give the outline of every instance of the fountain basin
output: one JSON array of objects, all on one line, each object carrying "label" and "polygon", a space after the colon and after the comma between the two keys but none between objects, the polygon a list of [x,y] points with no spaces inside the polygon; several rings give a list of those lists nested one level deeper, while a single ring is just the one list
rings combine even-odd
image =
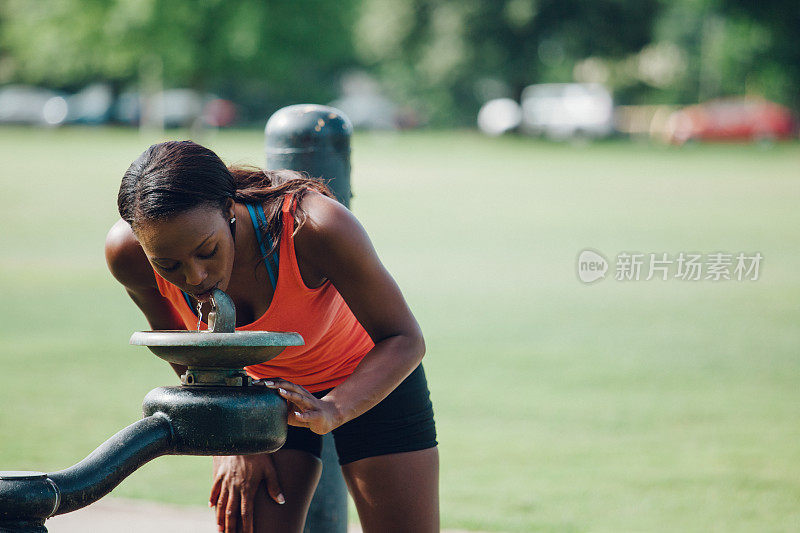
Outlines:
[{"label": "fountain basin", "polygon": [[240,331],[228,333],[215,333],[179,330],[165,330],[163,331],[143,331],[134,333],[130,339],[130,344],[135,345],[146,346],[157,356],[171,363],[202,368],[240,368],[265,362],[277,356],[286,346],[300,346],[304,344],[302,337],[296,333],[260,331]]}]

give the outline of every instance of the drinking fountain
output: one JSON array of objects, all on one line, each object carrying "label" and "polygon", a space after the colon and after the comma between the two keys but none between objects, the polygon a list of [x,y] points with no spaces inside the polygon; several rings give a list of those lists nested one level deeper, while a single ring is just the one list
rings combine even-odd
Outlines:
[{"label": "drinking fountain", "polygon": [[304,345],[302,337],[296,333],[245,331],[235,331],[235,307],[229,296],[218,288],[212,295],[207,331],[143,331],[132,334],[130,344],[148,347],[154,354],[168,362],[187,366],[179,386],[159,387],[149,392],[143,400],[143,418],[118,432],[76,465],[53,473],[29,471],[0,471],[0,533],[46,533],[45,521],[50,517],[74,511],[89,505],[107,494],[140,466],[161,455],[235,455],[275,452],[286,440],[288,408],[286,403],[274,390],[260,384],[246,374],[244,367],[265,362],[277,356],[285,347]]}]

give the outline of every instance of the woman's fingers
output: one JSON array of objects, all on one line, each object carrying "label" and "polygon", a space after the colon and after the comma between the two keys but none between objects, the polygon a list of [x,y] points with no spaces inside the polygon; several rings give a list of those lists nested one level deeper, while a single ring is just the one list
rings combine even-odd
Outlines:
[{"label": "woman's fingers", "polygon": [[278,379],[270,380],[261,382],[271,388],[283,389],[300,394],[303,394],[309,396],[313,396],[305,388],[301,386],[285,380]]},{"label": "woman's fingers", "polygon": [[282,388],[279,388],[278,391],[281,397],[304,409],[312,409],[316,407],[318,400],[314,397],[309,395],[309,396]]},{"label": "woman's fingers", "polygon": [[242,533],[253,533],[253,516],[252,511],[254,504],[254,493],[242,493],[240,507],[242,526]]},{"label": "woman's fingers", "polygon": [[274,477],[271,477],[266,480],[267,490],[271,498],[277,503],[281,505],[285,503],[285,498],[281,490],[280,486],[278,482]]},{"label": "woman's fingers", "polygon": [[[272,499],[279,503],[285,503],[279,483],[277,471],[271,454],[254,454],[256,455],[215,457],[215,475],[211,493],[211,501],[216,507],[215,511],[219,532],[232,533],[240,529],[245,533],[252,533],[254,528],[255,501],[259,486],[263,480]],[[241,525],[237,522],[241,519]]]},{"label": "woman's fingers", "polygon": [[296,406],[301,410],[313,410],[318,406],[319,400],[315,397],[303,387],[285,380],[277,379],[259,381],[266,386],[277,390],[279,395]]},{"label": "woman's fingers", "polygon": [[238,516],[240,513],[240,496],[238,491],[232,490],[225,507],[225,522],[224,533],[236,533],[236,527]]},{"label": "woman's fingers", "polygon": [[229,492],[226,487],[225,489],[221,491],[220,496],[216,503],[216,518],[218,526],[218,531],[224,531],[225,523],[225,512],[227,507],[227,503]]},{"label": "woman's fingers", "polygon": [[212,486],[210,495],[209,500],[209,506],[213,507],[216,506],[217,501],[219,497],[222,481],[220,477],[216,477],[214,481]]},{"label": "woman's fingers", "polygon": [[340,417],[335,406],[317,398],[301,386],[284,380],[275,379],[260,381],[263,385],[278,390],[279,395],[289,402],[290,413],[287,418],[287,423],[292,426],[306,427],[319,434],[324,434],[335,428]]},{"label": "woman's fingers", "polygon": [[293,426],[302,427],[308,427],[310,417],[308,413],[302,413],[298,411],[290,411],[288,419],[288,424]]},{"label": "woman's fingers", "polygon": [[285,500],[278,480],[277,471],[274,466],[274,461],[270,455],[269,460],[264,469],[264,479],[266,484],[267,492],[273,500],[279,504],[284,504]]}]

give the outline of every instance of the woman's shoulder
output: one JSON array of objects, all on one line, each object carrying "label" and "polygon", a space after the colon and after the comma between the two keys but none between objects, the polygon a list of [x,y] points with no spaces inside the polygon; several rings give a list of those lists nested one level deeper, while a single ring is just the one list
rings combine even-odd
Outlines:
[{"label": "woman's shoulder", "polygon": [[300,204],[305,216],[304,222],[297,230],[294,242],[303,241],[314,246],[327,244],[340,245],[342,241],[356,236],[363,230],[359,222],[349,209],[336,200],[315,191],[308,191],[302,198]]},{"label": "woman's shoulder", "polygon": [[347,275],[367,265],[377,257],[367,234],[363,227],[354,215],[344,206],[336,200],[316,192],[309,192],[301,199],[301,206],[305,215],[304,223],[297,229],[294,240],[298,263],[306,266],[306,271],[313,271],[315,278],[332,279],[338,275]]},{"label": "woman's shoulder", "polygon": [[154,272],[131,228],[128,223],[121,219],[112,226],[107,235],[105,243],[105,256],[110,271],[115,278],[128,289],[150,289],[157,288]]}]

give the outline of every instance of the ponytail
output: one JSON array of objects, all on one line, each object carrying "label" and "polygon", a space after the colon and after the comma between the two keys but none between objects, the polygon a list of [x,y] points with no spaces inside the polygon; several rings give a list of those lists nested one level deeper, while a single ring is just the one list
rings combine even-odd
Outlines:
[{"label": "ponytail", "polygon": [[274,246],[267,252],[271,253],[277,248],[282,228],[281,208],[286,195],[290,194],[297,207],[294,213],[294,218],[298,229],[305,223],[306,215],[300,206],[300,202],[310,189],[329,197],[333,198],[331,191],[321,180],[311,178],[305,173],[285,169],[277,170],[264,170],[251,166],[228,166],[228,170],[233,177],[235,188],[234,198],[236,202],[249,204],[258,203],[263,205],[267,224],[266,228],[259,226],[262,235],[269,235]]}]

